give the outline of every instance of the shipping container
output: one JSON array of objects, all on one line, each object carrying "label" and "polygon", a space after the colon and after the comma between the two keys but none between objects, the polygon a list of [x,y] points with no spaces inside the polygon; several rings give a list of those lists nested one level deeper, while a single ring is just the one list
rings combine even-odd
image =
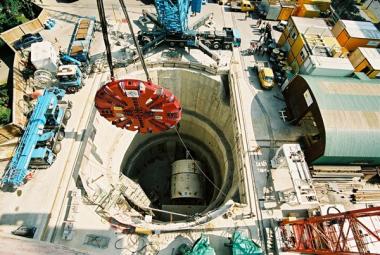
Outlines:
[{"label": "shipping container", "polygon": [[282,47],[286,41],[287,38],[286,37],[285,33],[283,32],[280,37],[277,43],[278,43],[280,47]]},{"label": "shipping container", "polygon": [[285,20],[287,21],[293,13],[295,9],[295,6],[293,5],[287,5],[281,4],[281,10],[279,14],[277,19],[280,20]]},{"label": "shipping container", "polygon": [[348,58],[335,58],[320,56],[309,56],[303,63],[300,68],[300,73],[303,74],[322,76],[333,76],[340,77],[349,76],[353,74],[354,68]]},{"label": "shipping container", "polygon": [[332,29],[332,32],[337,39],[341,46],[346,48],[350,52],[354,51],[357,47],[371,47],[375,48],[380,46],[380,31],[370,22],[361,21],[343,20],[339,20]]},{"label": "shipping container", "polygon": [[304,17],[312,18],[315,17],[319,17],[320,15],[320,11],[318,7],[319,6],[308,4],[302,4],[298,10],[297,15],[297,16]]},{"label": "shipping container", "polygon": [[331,0],[299,0],[298,3],[299,4],[309,4],[316,5],[319,9],[319,10],[323,12],[328,10],[329,9],[331,4]]},{"label": "shipping container", "polygon": [[58,66],[57,67],[58,62],[58,58],[57,53],[52,44],[53,43],[51,43],[47,41],[42,41],[44,42],[39,42],[31,44],[31,61],[32,63],[36,69],[41,69],[46,70],[52,73],[56,73]]},{"label": "shipping container", "polygon": [[300,52],[303,47],[304,47],[305,43],[304,39],[303,41],[303,37],[300,33],[297,38],[291,48],[291,52],[292,52],[294,56],[297,56]]},{"label": "shipping container", "polygon": [[290,50],[288,53],[288,55],[287,62],[290,63],[292,63],[293,59],[294,61],[294,56]]},{"label": "shipping container", "polygon": [[380,49],[360,47],[350,54],[349,59],[351,63],[355,69],[356,72],[362,72],[366,74],[369,78],[379,78],[380,74]]}]

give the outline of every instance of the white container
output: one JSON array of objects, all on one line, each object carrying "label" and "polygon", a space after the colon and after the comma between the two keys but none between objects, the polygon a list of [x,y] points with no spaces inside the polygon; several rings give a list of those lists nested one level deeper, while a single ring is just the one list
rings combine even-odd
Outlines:
[{"label": "white container", "polygon": [[57,62],[58,64],[58,58],[57,53],[53,46],[50,42],[46,41],[42,41],[44,42],[39,42],[31,44],[31,61],[33,65],[34,65],[36,69],[41,69],[46,70],[52,73],[56,73],[58,67]]},{"label": "white container", "polygon": [[337,58],[318,56],[311,56],[306,59],[300,68],[300,73],[303,74],[322,76],[331,76],[342,77],[351,75],[355,71],[351,63],[348,58]]}]

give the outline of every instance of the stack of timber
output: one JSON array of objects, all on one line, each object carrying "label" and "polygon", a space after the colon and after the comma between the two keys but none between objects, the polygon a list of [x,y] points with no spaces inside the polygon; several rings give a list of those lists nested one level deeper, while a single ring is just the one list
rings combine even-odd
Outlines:
[{"label": "stack of timber", "polygon": [[378,189],[364,189],[358,190],[354,189],[352,194],[351,197],[351,202],[354,203],[358,204],[359,203],[380,203],[380,189],[376,188]]},{"label": "stack of timber", "polygon": [[332,182],[330,181],[339,182],[343,182],[352,181],[355,179],[359,179],[363,177],[364,175],[360,166],[312,166],[311,173],[313,180],[313,181],[322,182]]}]

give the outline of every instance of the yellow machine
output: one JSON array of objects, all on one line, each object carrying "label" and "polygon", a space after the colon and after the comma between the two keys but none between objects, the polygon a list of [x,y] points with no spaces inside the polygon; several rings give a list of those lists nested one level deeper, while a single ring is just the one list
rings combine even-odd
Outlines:
[{"label": "yellow machine", "polygon": [[237,0],[239,1],[231,0],[219,0],[218,3],[220,5],[229,5],[232,11],[250,12],[255,10],[255,7],[250,1],[246,0]]}]

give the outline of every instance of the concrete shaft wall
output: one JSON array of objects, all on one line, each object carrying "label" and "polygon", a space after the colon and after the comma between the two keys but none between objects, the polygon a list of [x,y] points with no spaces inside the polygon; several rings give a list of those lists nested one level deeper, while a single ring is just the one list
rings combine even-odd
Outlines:
[{"label": "concrete shaft wall", "polygon": [[[217,196],[213,197],[213,201],[208,207],[208,209],[219,205],[231,197],[237,189],[237,185],[231,189],[234,173],[234,162],[233,149],[234,145],[232,125],[232,116],[230,107],[221,80],[220,76],[212,76],[196,71],[185,69],[178,69],[168,68],[166,69],[149,69],[150,75],[153,81],[173,92],[179,99],[183,108],[183,117],[180,123],[179,131],[183,135],[202,142],[212,153],[217,162],[219,169],[213,169],[218,176],[216,183],[224,193],[217,192]],[[121,165],[122,171],[130,165],[143,147],[155,137],[159,137],[160,135],[136,135],[128,149]],[[128,77],[143,79],[142,73],[135,73],[133,74],[128,74]],[[229,193],[226,198],[224,194]]]},{"label": "concrete shaft wall", "polygon": [[[218,207],[235,195],[239,191],[240,198],[238,202],[244,201],[244,189],[241,185],[242,181],[237,166],[241,166],[239,151],[236,147],[234,126],[232,122],[237,120],[229,104],[229,95],[224,90],[229,87],[222,84],[221,77],[187,69],[173,68],[157,68],[149,70],[152,81],[170,90],[180,99],[183,109],[183,117],[180,123],[179,131],[183,137],[193,139],[202,143],[200,147],[207,147],[205,151],[210,151],[208,162],[213,174],[219,175],[215,182],[222,192],[215,192],[205,211]],[[144,153],[144,148],[155,139],[163,139],[167,136],[176,137],[175,129],[158,135],[142,135],[114,127],[97,113],[93,124],[94,128],[82,162],[81,172],[85,179],[94,185],[101,187],[106,179],[111,183],[116,183],[120,175],[128,166],[133,160],[137,158],[139,153]],[[125,73],[125,69],[119,69],[116,73],[118,79],[131,78],[146,80],[145,76],[141,71]]]}]

